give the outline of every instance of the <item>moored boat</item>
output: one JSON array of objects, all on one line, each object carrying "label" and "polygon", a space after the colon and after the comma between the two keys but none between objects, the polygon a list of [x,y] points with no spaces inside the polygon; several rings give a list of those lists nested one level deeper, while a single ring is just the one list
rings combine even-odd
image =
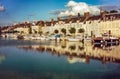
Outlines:
[{"label": "moored boat", "polygon": [[104,45],[111,44],[119,44],[119,38],[115,37],[110,37],[106,38],[102,37],[97,37],[93,39],[93,44],[106,44]]},{"label": "moored boat", "polygon": [[77,38],[76,38],[68,38],[68,41],[73,42],[77,42],[81,40]]},{"label": "moored boat", "polygon": [[94,38],[92,42],[94,43],[92,44],[103,44],[104,42],[102,37],[98,37]]}]

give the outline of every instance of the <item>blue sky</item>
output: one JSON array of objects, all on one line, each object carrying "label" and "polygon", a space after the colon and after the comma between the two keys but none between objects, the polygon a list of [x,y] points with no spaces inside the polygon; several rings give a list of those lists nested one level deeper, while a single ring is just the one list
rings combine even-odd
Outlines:
[{"label": "blue sky", "polygon": [[[67,8],[64,6],[70,1],[68,0],[0,0],[0,4],[5,7],[5,11],[0,11],[0,26],[9,24],[13,23],[26,21],[29,20],[50,20],[52,18],[56,18],[57,16],[49,13],[54,10],[59,10]],[[80,2],[85,2],[90,5],[118,5],[120,4],[120,0],[75,0],[73,1]]]}]

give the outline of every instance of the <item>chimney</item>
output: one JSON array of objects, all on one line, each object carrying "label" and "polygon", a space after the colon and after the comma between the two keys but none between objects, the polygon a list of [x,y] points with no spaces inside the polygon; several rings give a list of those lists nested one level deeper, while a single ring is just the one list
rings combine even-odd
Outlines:
[{"label": "chimney", "polygon": [[80,17],[80,13],[78,13],[78,17]]},{"label": "chimney", "polygon": [[26,28],[28,26],[28,22],[26,20],[23,24],[24,26],[22,27]]},{"label": "chimney", "polygon": [[60,21],[60,17],[57,17],[57,21],[59,22]]},{"label": "chimney", "polygon": [[42,26],[44,26],[44,23],[41,19],[39,25]]},{"label": "chimney", "polygon": [[101,18],[103,19],[105,17],[106,13],[105,11],[103,12],[101,12]]},{"label": "chimney", "polygon": [[33,24],[33,25],[37,25],[35,24],[37,23],[34,19]]},{"label": "chimney", "polygon": [[54,27],[54,19],[52,17],[51,22]]},{"label": "chimney", "polygon": [[85,12],[87,13],[84,13],[85,18],[88,19],[90,17],[90,13],[89,12]]},{"label": "chimney", "polygon": [[80,13],[78,13],[78,20],[80,20]]},{"label": "chimney", "polygon": [[69,15],[68,21],[70,22],[71,21],[73,16],[71,15]]},{"label": "chimney", "polygon": [[90,15],[89,11],[88,13],[87,11],[85,14],[84,12],[84,16],[85,18],[84,23],[89,19]]},{"label": "chimney", "polygon": [[42,21],[40,19],[39,23],[39,26],[42,26]]}]

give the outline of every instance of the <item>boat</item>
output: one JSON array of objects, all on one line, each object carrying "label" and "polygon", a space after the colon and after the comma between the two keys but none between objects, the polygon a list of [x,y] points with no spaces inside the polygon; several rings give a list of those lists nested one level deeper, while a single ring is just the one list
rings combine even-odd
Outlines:
[{"label": "boat", "polygon": [[76,38],[68,38],[68,41],[73,42],[77,42],[81,40],[77,38]]},{"label": "boat", "polygon": [[29,36],[28,38],[32,40],[48,40],[46,36]]},{"label": "boat", "polygon": [[104,37],[97,37],[93,39],[92,42],[94,44],[103,44],[104,43],[103,38]]},{"label": "boat", "polygon": [[117,44],[115,45],[119,44],[119,38],[114,37],[110,37],[105,39],[104,38],[105,44]]},{"label": "boat", "polygon": [[93,44],[106,44],[104,45],[111,44],[117,44],[115,45],[119,44],[119,38],[115,37],[97,37],[93,39]]}]

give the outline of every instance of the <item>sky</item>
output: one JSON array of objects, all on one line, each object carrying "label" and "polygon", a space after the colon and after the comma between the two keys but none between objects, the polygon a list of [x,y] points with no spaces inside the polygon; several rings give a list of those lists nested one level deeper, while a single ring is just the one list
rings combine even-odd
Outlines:
[{"label": "sky", "polygon": [[[79,8],[82,7],[86,9],[86,11],[89,11],[94,14],[94,12],[99,12],[98,8],[95,6],[106,5],[118,5],[119,7],[120,3],[120,0],[72,0],[72,2],[70,3],[71,0],[0,0],[0,26],[5,26],[10,24],[22,22],[26,21],[30,21],[37,20],[35,21],[41,20],[48,21],[46,20],[51,20],[51,18],[57,18],[57,16],[65,16],[69,14],[70,13],[74,15],[79,11],[77,10],[83,11],[84,9]],[[83,5],[85,6],[82,6]],[[93,9],[95,10],[92,10]]]}]

